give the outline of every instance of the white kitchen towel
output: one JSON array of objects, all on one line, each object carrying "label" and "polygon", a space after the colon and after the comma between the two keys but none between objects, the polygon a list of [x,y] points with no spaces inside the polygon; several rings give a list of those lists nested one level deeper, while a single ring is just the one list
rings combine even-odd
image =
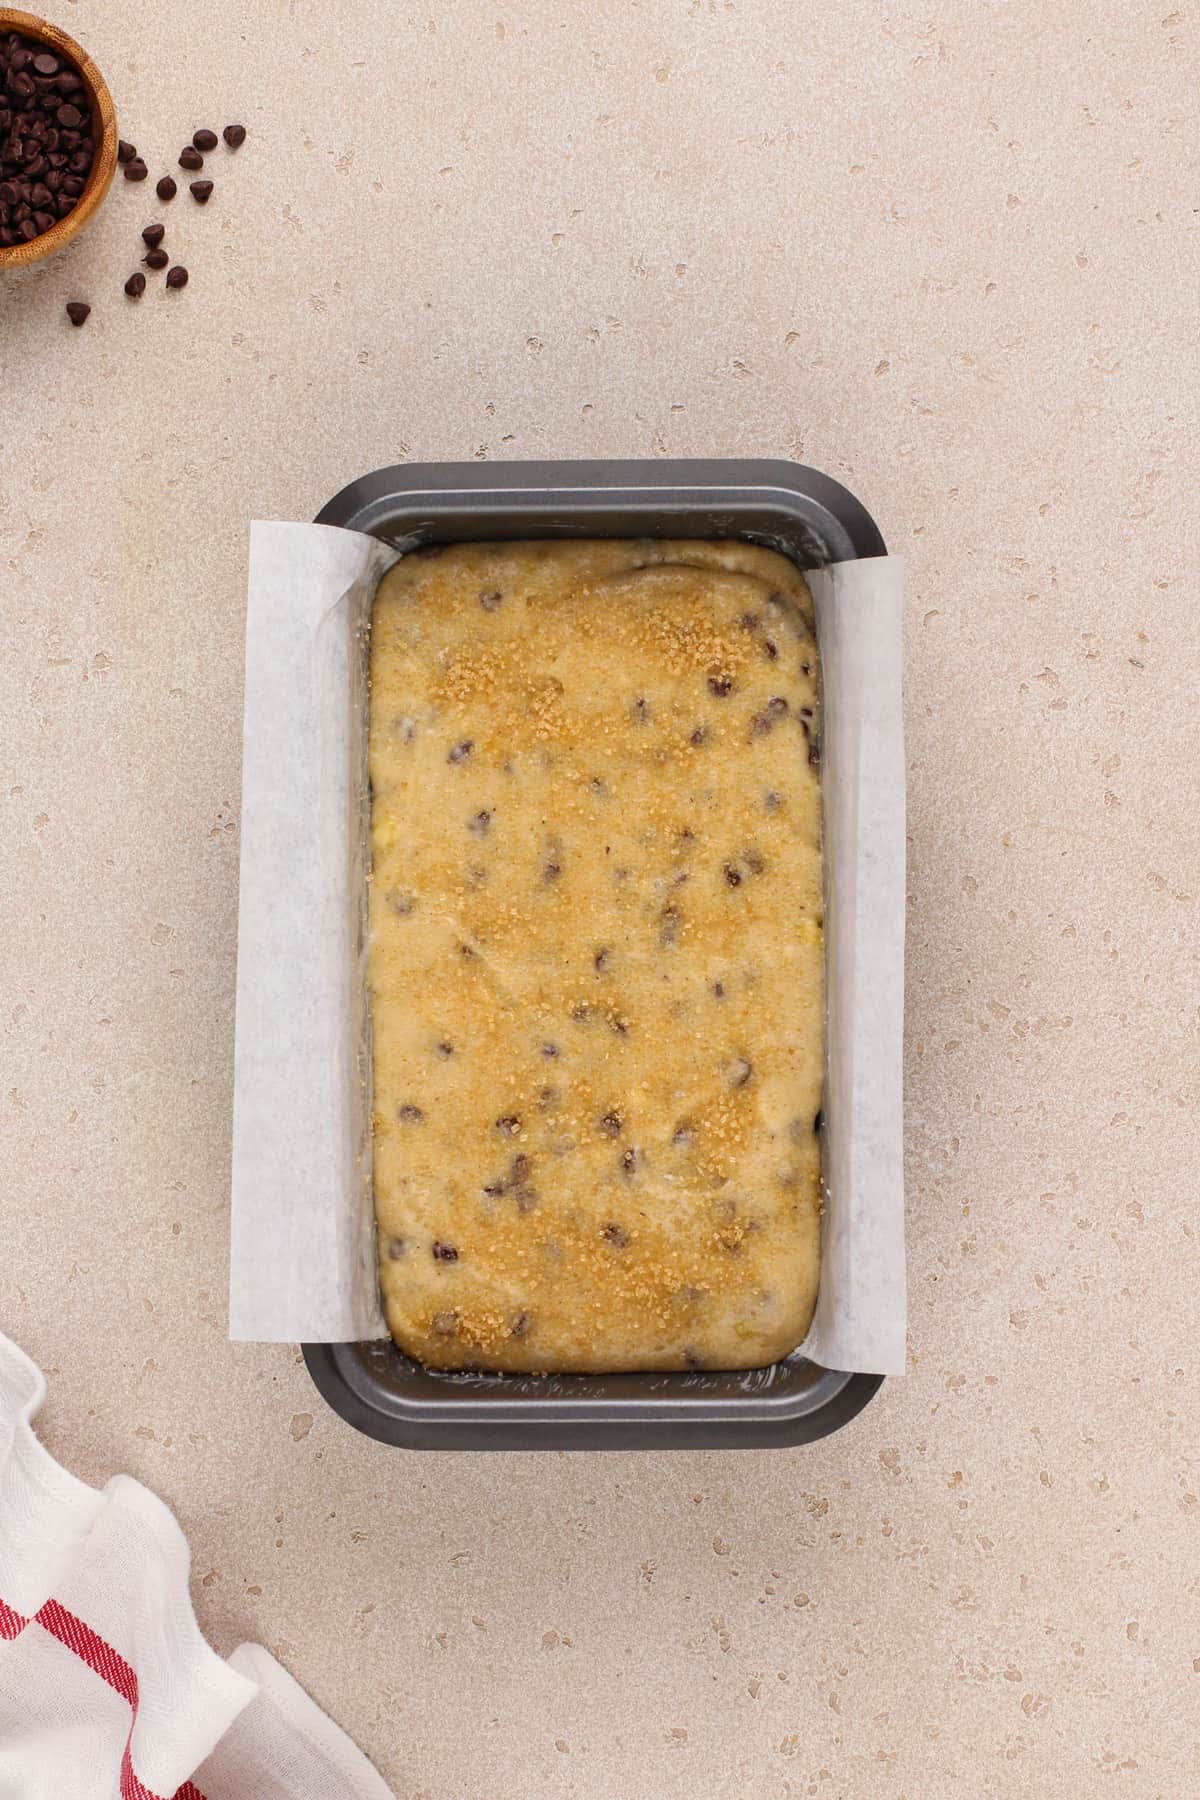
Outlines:
[{"label": "white kitchen towel", "polygon": [[115,1476],[102,1491],[89,1487],[60,1467],[39,1442],[31,1425],[46,1393],[43,1375],[19,1348],[0,1333],[0,1800],[392,1800],[389,1789],[360,1752],[260,1645],[242,1645],[227,1662],[208,1647],[188,1599],[189,1550],[173,1515],[151,1492],[127,1476]]}]

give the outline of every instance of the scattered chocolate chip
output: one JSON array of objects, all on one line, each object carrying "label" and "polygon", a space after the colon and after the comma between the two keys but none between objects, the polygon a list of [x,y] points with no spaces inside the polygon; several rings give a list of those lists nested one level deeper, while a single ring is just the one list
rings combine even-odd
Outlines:
[{"label": "scattered chocolate chip", "polygon": [[138,271],[131,274],[124,285],[124,291],[129,298],[138,299],[144,294],[146,286],[146,276]]},{"label": "scattered chocolate chip", "polygon": [[90,314],[90,305],[79,301],[71,301],[66,304],[66,313],[73,327],[81,327]]},{"label": "scattered chocolate chip", "polygon": [[722,674],[715,676],[710,676],[707,683],[709,691],[715,696],[722,698],[727,697],[734,687],[733,677]]},{"label": "scattered chocolate chip", "polygon": [[397,1120],[404,1124],[419,1124],[424,1122],[425,1114],[422,1108],[412,1103],[404,1103],[397,1110]]},{"label": "scattered chocolate chip", "polygon": [[206,128],[201,128],[193,133],[192,143],[197,150],[206,153],[216,149],[219,140],[216,133]]},{"label": "scattered chocolate chip", "polygon": [[118,147],[118,163],[123,166],[133,160],[137,155],[136,146],[124,140],[119,140]]},{"label": "scattered chocolate chip", "polygon": [[390,1261],[401,1261],[407,1253],[406,1241],[401,1238],[391,1238],[388,1243],[387,1254]]},{"label": "scattered chocolate chip", "polygon": [[178,159],[179,166],[188,171],[199,171],[204,165],[204,159],[200,152],[192,145],[187,145],[182,150]]},{"label": "scattered chocolate chip", "polygon": [[603,1115],[599,1122],[601,1130],[607,1135],[614,1138],[620,1135],[622,1128],[622,1121],[619,1114],[614,1111],[610,1111]]},{"label": "scattered chocolate chip", "polygon": [[452,747],[447,754],[447,762],[451,764],[460,764],[470,756],[474,748],[474,742],[470,738],[461,741]]},{"label": "scattered chocolate chip", "polygon": [[618,1223],[610,1222],[603,1229],[601,1234],[604,1240],[617,1248],[624,1248],[628,1246],[630,1240],[628,1231]]},{"label": "scattered chocolate chip", "polygon": [[743,1057],[736,1057],[727,1065],[726,1072],[730,1086],[736,1089],[744,1087],[749,1081],[753,1073],[753,1065]]},{"label": "scattered chocolate chip", "polygon": [[611,966],[611,950],[607,947],[602,947],[595,952],[593,959],[594,968],[599,974],[604,972]]},{"label": "scattered chocolate chip", "polygon": [[165,285],[171,289],[181,289],[187,285],[188,279],[188,272],[185,266],[177,265],[168,270]]},{"label": "scattered chocolate chip", "polygon": [[142,260],[152,270],[159,271],[167,267],[169,260],[168,252],[161,248],[152,248]]},{"label": "scattered chocolate chip", "polygon": [[479,602],[485,612],[493,612],[502,604],[503,596],[499,590],[491,590],[480,593]]},{"label": "scattered chocolate chip", "polygon": [[557,1103],[558,1097],[558,1090],[552,1086],[546,1086],[541,1089],[538,1096],[540,1108],[549,1109]]},{"label": "scattered chocolate chip", "polygon": [[723,865],[724,879],[731,888],[736,888],[740,886],[743,879],[739,869],[733,864],[728,862]]},{"label": "scattered chocolate chip", "polygon": [[140,157],[135,157],[125,165],[124,170],[125,179],[130,182],[139,183],[146,180],[148,175],[148,167]]},{"label": "scattered chocolate chip", "polygon": [[164,202],[170,202],[177,194],[177,184],[171,176],[167,175],[160,178],[156,185],[156,195]]},{"label": "scattered chocolate chip", "polygon": [[450,1262],[458,1261],[459,1253],[456,1247],[440,1241],[435,1241],[432,1247],[432,1254],[435,1260]]},{"label": "scattered chocolate chip", "polygon": [[153,248],[161,244],[165,236],[165,225],[161,223],[153,223],[143,227],[141,235],[147,246]]},{"label": "scattered chocolate chip", "polygon": [[246,136],[246,128],[240,124],[231,124],[224,128],[222,135],[227,146],[232,149],[237,149],[244,143]]},{"label": "scattered chocolate chip", "polygon": [[214,185],[211,180],[206,179],[195,181],[189,184],[189,190],[197,204],[206,205],[212,194]]},{"label": "scattered chocolate chip", "polygon": [[520,1131],[521,1121],[518,1115],[503,1115],[496,1119],[495,1124],[502,1136],[513,1137]]}]

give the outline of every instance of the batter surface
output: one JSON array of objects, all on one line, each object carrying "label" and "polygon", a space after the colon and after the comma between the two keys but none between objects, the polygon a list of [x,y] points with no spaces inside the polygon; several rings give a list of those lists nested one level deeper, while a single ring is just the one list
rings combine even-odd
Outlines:
[{"label": "batter surface", "polygon": [[374,1065],[374,1169],[382,1287],[390,1329],[401,1348],[431,1367],[537,1371],[760,1367],[786,1354],[805,1336],[816,1296],[819,1241],[818,1115],[823,1065],[823,966],[816,652],[807,584],[787,558],[741,542],[550,542],[459,546],[405,556],[379,585],[371,637],[372,884],[369,965]]}]

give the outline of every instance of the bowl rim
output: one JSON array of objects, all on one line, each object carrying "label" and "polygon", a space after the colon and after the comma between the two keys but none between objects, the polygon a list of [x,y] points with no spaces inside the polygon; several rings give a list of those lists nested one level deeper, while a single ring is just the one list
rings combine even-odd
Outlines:
[{"label": "bowl rim", "polygon": [[0,5],[0,36],[14,31],[40,42],[70,59],[83,79],[87,91],[93,134],[97,140],[91,171],[74,208],[47,231],[23,244],[0,248],[0,270],[26,266],[68,245],[91,219],[109,189],[117,167],[118,136],[116,115],[111,93],[96,63],[68,33],[52,22],[26,11]]}]

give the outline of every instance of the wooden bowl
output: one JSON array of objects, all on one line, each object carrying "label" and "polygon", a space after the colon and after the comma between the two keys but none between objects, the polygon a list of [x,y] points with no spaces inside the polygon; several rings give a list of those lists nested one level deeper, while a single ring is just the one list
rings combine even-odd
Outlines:
[{"label": "wooden bowl", "polygon": [[95,213],[108,190],[117,167],[118,139],[116,117],[111,95],[97,67],[75,41],[56,26],[29,13],[0,5],[0,36],[15,32],[45,45],[49,51],[65,56],[79,72],[87,94],[96,149],[89,176],[73,210],[47,231],[28,242],[9,247],[0,247],[0,270],[27,265],[65,247],[75,239]]}]

